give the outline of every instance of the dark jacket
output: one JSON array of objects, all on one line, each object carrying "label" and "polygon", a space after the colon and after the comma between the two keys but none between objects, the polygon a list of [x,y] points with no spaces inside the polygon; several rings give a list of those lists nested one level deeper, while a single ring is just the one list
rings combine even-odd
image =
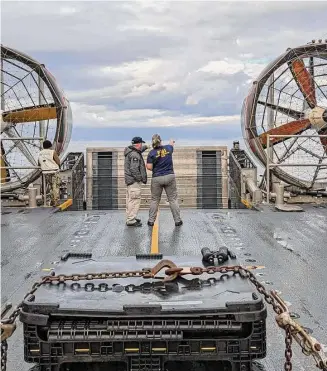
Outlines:
[{"label": "dark jacket", "polygon": [[134,146],[130,146],[125,148],[124,152],[125,158],[124,170],[125,172],[125,184],[130,185],[136,182],[141,182],[145,184],[147,183],[147,174],[144,160],[142,154],[147,148],[147,146],[143,146],[141,151],[137,150]]}]

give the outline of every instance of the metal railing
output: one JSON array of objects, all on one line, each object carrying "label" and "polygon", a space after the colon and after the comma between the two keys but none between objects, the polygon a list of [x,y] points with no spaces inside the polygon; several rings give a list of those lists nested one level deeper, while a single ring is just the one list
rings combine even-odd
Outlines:
[{"label": "metal railing", "polygon": [[256,169],[256,165],[252,161],[244,150],[236,149],[231,149],[229,153],[229,192],[230,208],[238,208],[240,209],[245,208],[244,203],[245,202],[242,196],[244,185],[242,186],[244,181],[242,178],[242,169]]},{"label": "metal railing", "polygon": [[[69,152],[62,161],[59,174],[61,178],[60,194],[60,199],[63,200],[72,197],[73,203],[70,210],[84,210],[85,194],[85,169],[84,154],[81,152]],[[50,184],[47,184],[45,177],[42,173],[40,173],[41,187],[41,192],[43,200],[43,204],[46,208],[48,204],[50,191]],[[40,166],[6,166],[0,168],[11,169],[41,169]],[[36,138],[42,140],[44,138]]]},{"label": "metal railing", "polygon": [[84,156],[83,152],[71,152],[66,155],[61,164],[60,175],[63,183],[62,188],[62,199],[68,198],[72,198],[73,203],[69,210],[84,210],[85,192],[85,167]]}]

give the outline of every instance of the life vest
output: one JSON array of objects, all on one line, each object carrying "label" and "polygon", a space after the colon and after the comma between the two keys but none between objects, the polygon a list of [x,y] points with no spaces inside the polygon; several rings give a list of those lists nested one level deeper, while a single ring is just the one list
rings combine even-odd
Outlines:
[{"label": "life vest", "polygon": [[54,173],[58,171],[59,170],[59,166],[58,165],[54,160],[53,158],[54,154],[54,150],[48,149],[44,149],[40,151],[39,156],[39,162],[43,173]]}]

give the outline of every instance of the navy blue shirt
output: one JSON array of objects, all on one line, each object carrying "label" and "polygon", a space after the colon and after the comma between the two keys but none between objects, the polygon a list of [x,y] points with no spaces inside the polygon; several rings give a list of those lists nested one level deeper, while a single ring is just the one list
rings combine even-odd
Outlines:
[{"label": "navy blue shirt", "polygon": [[151,150],[148,155],[147,159],[147,163],[153,164],[152,177],[164,176],[165,175],[174,174],[172,155],[174,150],[173,146],[169,145],[165,145]]}]

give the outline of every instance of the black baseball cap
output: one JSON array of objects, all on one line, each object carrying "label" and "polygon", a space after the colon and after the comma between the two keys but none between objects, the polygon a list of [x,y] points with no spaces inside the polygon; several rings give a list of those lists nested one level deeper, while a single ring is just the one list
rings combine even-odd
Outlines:
[{"label": "black baseball cap", "polygon": [[141,137],[134,137],[131,142],[132,144],[145,143]]}]

